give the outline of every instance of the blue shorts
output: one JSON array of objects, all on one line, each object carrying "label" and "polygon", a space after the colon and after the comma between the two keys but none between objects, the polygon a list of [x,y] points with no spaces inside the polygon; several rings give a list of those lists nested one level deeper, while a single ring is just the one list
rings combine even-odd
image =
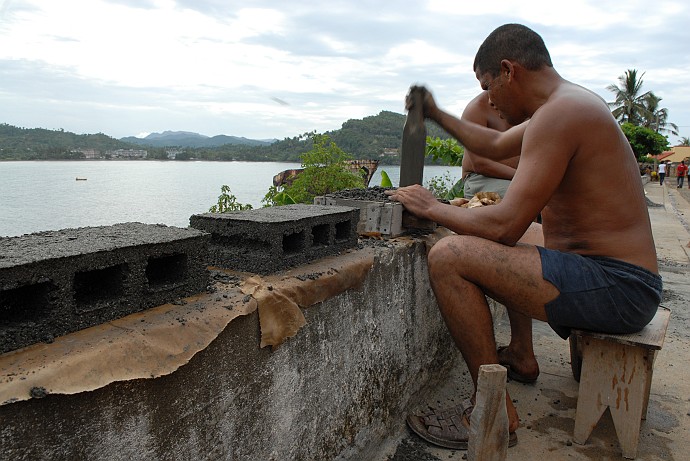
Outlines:
[{"label": "blue shorts", "polygon": [[662,296],[662,280],[660,276],[638,266],[607,257],[585,256],[537,247],[541,258],[543,278],[553,284],[561,293],[558,297],[544,306],[549,324],[558,335],[565,339],[569,336],[571,328],[581,329],[614,334],[626,334],[639,331],[650,322],[655,315]]}]

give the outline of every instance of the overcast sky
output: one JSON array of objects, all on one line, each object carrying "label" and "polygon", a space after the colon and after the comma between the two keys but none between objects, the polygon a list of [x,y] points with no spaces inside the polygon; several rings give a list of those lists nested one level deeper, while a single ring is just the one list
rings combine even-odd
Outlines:
[{"label": "overcast sky", "polygon": [[690,9],[687,0],[638,1],[582,0],[463,1],[459,0],[352,0],[344,1],[270,0],[246,1],[197,0],[0,0],[0,122],[27,128],[61,129],[81,134],[102,132],[118,138],[168,130],[197,132],[209,136],[224,134],[259,139],[290,137],[314,130],[321,132],[337,129],[348,119],[375,115],[384,109],[404,114],[404,97],[411,83],[424,83],[433,91],[440,106],[458,115],[480,88],[471,68],[477,47],[494,28],[508,22],[522,22],[543,36],[557,71],[565,78],[589,88],[611,102],[614,94],[605,89],[630,68],[643,72],[644,87],[662,98],[661,107],[668,108],[670,121],[679,125],[680,136],[690,137]]}]

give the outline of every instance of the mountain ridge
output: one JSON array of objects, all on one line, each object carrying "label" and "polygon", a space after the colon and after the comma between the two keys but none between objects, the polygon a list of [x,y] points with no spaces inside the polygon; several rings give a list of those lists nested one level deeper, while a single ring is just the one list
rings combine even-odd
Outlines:
[{"label": "mountain ridge", "polygon": [[[170,159],[172,149],[175,160],[186,160],[190,159],[220,161],[279,161],[300,162],[301,155],[313,148],[312,137],[316,132],[306,133],[278,140],[252,140],[235,136],[219,135],[211,137],[188,131],[166,131],[162,133],[153,133],[144,138],[128,137],[117,139],[101,133],[80,135],[62,130],[49,130],[41,128],[21,128],[0,122],[0,160],[42,160],[108,158],[109,153],[121,149],[147,149],[147,159]],[[406,119],[405,115],[389,111],[382,111],[377,114],[359,119],[350,119],[343,123],[339,129],[325,132],[338,147],[354,159],[378,159],[383,163],[395,163],[399,161],[399,149],[401,145],[403,127]],[[428,136],[445,138],[449,135],[433,122],[427,122]]]},{"label": "mountain ridge", "polygon": [[141,138],[133,136],[124,137],[119,139],[120,141],[143,146],[160,147],[185,147],[198,148],[219,147],[223,145],[239,145],[258,146],[269,145],[277,140],[258,140],[235,136],[220,134],[222,135],[208,136],[194,132],[186,131],[175,131],[167,130],[161,133],[151,133],[145,137]]}]

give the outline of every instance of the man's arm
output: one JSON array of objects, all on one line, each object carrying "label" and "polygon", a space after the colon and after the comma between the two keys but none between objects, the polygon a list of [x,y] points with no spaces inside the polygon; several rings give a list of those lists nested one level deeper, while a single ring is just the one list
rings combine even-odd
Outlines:
[{"label": "man's arm", "polygon": [[465,147],[478,154],[492,160],[499,161],[520,155],[523,137],[528,121],[524,122],[504,132],[499,131],[465,120],[459,119],[437,107],[433,110],[427,111],[425,106],[425,115],[433,120]]},{"label": "man's arm", "polygon": [[[519,157],[514,157],[506,161],[506,163],[494,161],[478,155],[476,154],[471,154],[471,162],[472,166],[471,171],[488,177],[512,180],[515,174]],[[465,151],[465,155],[467,155],[469,151]],[[509,166],[513,164],[516,166]]]},{"label": "man's arm", "polygon": [[[489,177],[504,179],[509,180],[513,178],[519,160],[518,156],[499,162],[485,157],[465,146],[465,153],[463,159],[463,174],[476,173]],[[501,119],[497,111],[490,105],[487,92],[483,91],[466,105],[461,116],[461,120],[465,120],[474,123],[502,132],[512,127],[505,120]]]},{"label": "man's arm", "polygon": [[505,197],[499,204],[490,206],[467,209],[444,204],[440,202],[427,190],[418,185],[400,188],[395,191],[388,192],[392,199],[400,201],[410,213],[433,221],[459,234],[472,235],[513,246],[524,233],[538,213],[542,211],[554,193],[564,176],[572,154],[576,149],[577,139],[572,132],[573,128],[566,120],[554,121],[555,115],[563,115],[563,109],[556,114],[552,111],[543,111],[537,118],[533,117],[525,131],[523,150],[518,169]]},{"label": "man's arm", "polygon": [[[492,160],[500,161],[520,155],[522,140],[528,122],[524,122],[504,132],[500,132],[482,125],[458,118],[444,111],[437,106],[432,95],[428,90],[424,88],[424,96],[423,100],[425,117],[434,121],[469,150]],[[411,101],[408,97],[406,104],[409,110]]]}]

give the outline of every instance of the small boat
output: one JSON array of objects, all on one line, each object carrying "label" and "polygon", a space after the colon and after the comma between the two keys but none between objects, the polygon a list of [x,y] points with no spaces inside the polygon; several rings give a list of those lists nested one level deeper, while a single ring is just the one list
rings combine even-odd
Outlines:
[{"label": "small boat", "polygon": [[85,181],[88,179],[86,178],[76,177],[76,181]]}]

